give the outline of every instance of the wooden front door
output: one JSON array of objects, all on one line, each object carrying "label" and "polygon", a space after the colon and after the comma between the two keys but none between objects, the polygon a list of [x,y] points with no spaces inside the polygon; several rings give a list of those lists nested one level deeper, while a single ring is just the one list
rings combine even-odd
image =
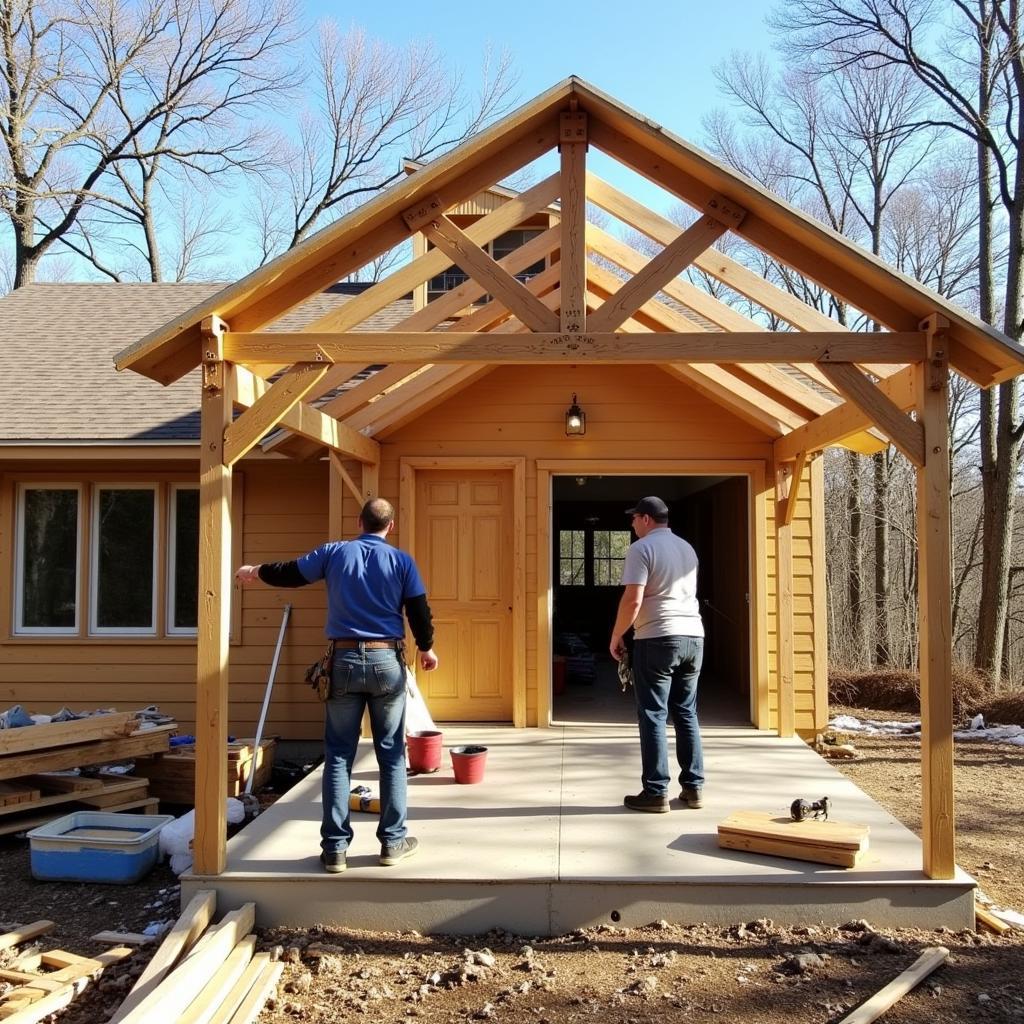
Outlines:
[{"label": "wooden front door", "polygon": [[435,649],[440,661],[437,671],[416,674],[432,716],[439,721],[512,721],[512,716],[513,494],[513,473],[509,470],[419,470],[416,475],[415,521],[416,529],[415,554],[426,584],[435,630]]}]

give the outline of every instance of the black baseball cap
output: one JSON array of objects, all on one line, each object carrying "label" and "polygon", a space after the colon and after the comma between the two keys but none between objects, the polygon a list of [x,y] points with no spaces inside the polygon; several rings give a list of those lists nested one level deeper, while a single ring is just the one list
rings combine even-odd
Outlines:
[{"label": "black baseball cap", "polygon": [[667,520],[669,516],[669,509],[665,502],[657,496],[649,496],[641,499],[634,507],[625,510],[627,515],[647,515],[656,520]]}]

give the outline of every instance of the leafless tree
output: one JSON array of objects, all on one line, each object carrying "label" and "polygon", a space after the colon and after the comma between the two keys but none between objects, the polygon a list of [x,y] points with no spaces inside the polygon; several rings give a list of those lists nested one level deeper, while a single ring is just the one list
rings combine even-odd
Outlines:
[{"label": "leafless tree", "polygon": [[470,98],[459,73],[452,72],[429,42],[416,42],[401,50],[354,28],[343,33],[333,21],[321,23],[307,90],[308,102],[298,116],[296,134],[282,136],[276,147],[280,159],[272,173],[266,174],[261,196],[254,201],[265,212],[258,249],[263,259],[295,244],[317,229],[404,176],[403,158],[424,163],[456,145],[508,109],[516,82],[508,55],[485,56],[481,88]]},{"label": "leafless tree", "polygon": [[[1024,334],[1024,171],[1020,158],[1024,127],[1024,56],[1021,46],[1018,0],[954,0],[947,4],[918,0],[789,0],[778,9],[774,24],[790,51],[826,72],[856,66],[875,72],[894,67],[904,68],[927,89],[933,101],[932,111],[922,122],[968,140],[975,150],[978,211],[978,306],[981,317],[1017,340]],[[978,640],[975,664],[998,682],[1002,670],[1020,453],[1024,424],[1019,415],[1019,384],[1014,380],[981,397],[981,444],[984,505],[983,558]],[[1007,254],[1005,273],[995,271],[998,235],[1005,230]]]},{"label": "leafless tree", "polygon": [[[86,212],[101,206],[141,222],[154,279],[162,274],[147,190],[154,188],[160,166],[175,165],[210,178],[258,160],[261,114],[297,77],[281,59],[296,38],[294,0],[1,0],[0,37],[4,52],[0,131],[0,202],[14,237],[15,288],[35,279],[40,259],[77,227]],[[98,252],[79,227],[79,253]]]}]

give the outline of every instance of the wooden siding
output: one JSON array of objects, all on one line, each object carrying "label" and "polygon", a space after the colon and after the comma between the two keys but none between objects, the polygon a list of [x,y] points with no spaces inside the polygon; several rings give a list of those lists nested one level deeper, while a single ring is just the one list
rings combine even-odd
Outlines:
[{"label": "wooden siding", "polygon": [[[646,459],[763,460],[767,465],[771,447],[762,432],[652,366],[562,366],[543,367],[508,366],[495,371],[382,440],[381,494],[396,502],[399,497],[399,460],[406,456],[526,456],[527,501],[526,575],[527,723],[536,724],[539,711],[537,629],[536,625],[538,538],[536,479],[538,459],[616,460]],[[797,592],[796,685],[797,726],[803,734],[813,730],[815,719],[815,617],[811,595],[811,577],[825,578],[810,561],[811,505],[808,488],[804,487],[795,520],[795,571]],[[774,545],[773,530],[774,500],[764,500],[769,579],[766,584],[771,685],[769,713],[774,723],[778,701],[774,680]],[[574,391],[587,414],[587,435],[582,438],[567,438],[564,433],[564,413]],[[354,530],[355,502],[346,495],[345,529]]]},{"label": "wooden siding", "polygon": [[[761,460],[768,466],[772,446],[761,432],[652,366],[509,366],[498,369],[384,439],[379,492],[399,506],[399,460],[404,456],[526,456],[526,642],[527,724],[538,719],[537,584],[538,544],[537,460]],[[194,729],[195,643],[191,638],[12,638],[9,591],[13,580],[12,526],[16,479],[26,478],[23,467],[8,466],[0,484],[0,565],[4,574],[0,644],[0,706],[21,703],[35,711],[110,705],[125,710],[154,703],[178,718],[184,732]],[[302,678],[305,668],[322,650],[325,600],[322,584],[291,591],[257,587],[245,590],[239,609],[240,630],[231,647],[230,732],[249,735],[255,727],[285,603],[293,605],[267,725],[268,732],[292,739],[317,739],[322,733],[322,711]],[[293,558],[327,539],[329,483],[326,461],[300,463],[254,459],[243,463],[242,538],[235,538],[239,561],[254,562]],[[820,527],[822,482],[819,460],[807,469],[793,525],[796,725],[807,736],[825,722],[824,544]],[[770,686],[763,727],[776,724],[774,577],[774,495],[766,490],[759,497],[767,572],[764,589]],[[168,474],[166,465],[133,466],[127,478],[108,463],[85,468],[64,466],[31,475],[33,479],[82,479],[195,479],[184,465]],[[564,436],[564,413],[574,391],[587,414],[587,435],[581,439]],[[354,536],[359,505],[346,488],[342,508],[343,537]],[[346,467],[358,485],[361,469],[353,462]],[[759,676],[756,664],[750,675],[753,689]]]}]

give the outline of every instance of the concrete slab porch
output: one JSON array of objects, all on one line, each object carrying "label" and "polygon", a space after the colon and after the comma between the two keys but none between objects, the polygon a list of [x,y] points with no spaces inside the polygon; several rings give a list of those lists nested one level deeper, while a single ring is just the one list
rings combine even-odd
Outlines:
[{"label": "concrete slab porch", "polygon": [[[545,729],[516,730],[497,726],[443,727],[445,747],[478,742],[490,748],[484,783],[468,786],[455,784],[447,754],[439,774],[410,778],[409,828],[422,844],[418,856],[391,868],[377,865],[376,815],[354,813],[356,837],[343,875],[325,875],[319,865],[320,771],[311,774],[228,843],[228,871],[218,877],[183,876],[182,901],[201,888],[216,888],[221,910],[255,900],[260,926],[329,924],[365,929],[474,934],[498,927],[524,935],[554,935],[603,923],[635,927],[661,918],[683,924],[704,921],[725,924],[765,917],[784,924],[837,924],[860,916],[882,926],[973,927],[974,880],[960,870],[952,881],[933,881],[923,875],[920,840],[802,742],[740,726],[703,727],[707,781],[703,810],[686,809],[674,791],[671,814],[639,814],[622,808],[622,795],[639,790],[639,756],[635,725],[567,724]],[[870,826],[870,848],[857,868],[847,869],[721,849],[717,845],[716,823],[738,808],[786,814],[794,797],[813,799],[830,796],[834,818]],[[376,767],[369,742],[363,744],[353,780],[376,787]]]}]

